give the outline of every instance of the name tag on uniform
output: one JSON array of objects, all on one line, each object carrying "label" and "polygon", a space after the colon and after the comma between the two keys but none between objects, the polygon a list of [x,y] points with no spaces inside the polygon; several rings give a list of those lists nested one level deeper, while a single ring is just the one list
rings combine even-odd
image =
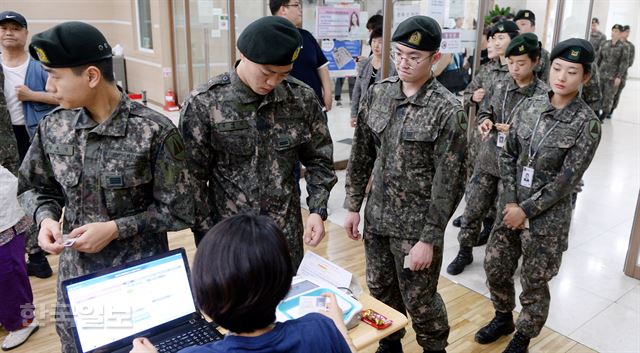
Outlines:
[{"label": "name tag on uniform", "polygon": [[247,129],[250,127],[249,122],[245,120],[242,120],[238,121],[234,121],[218,123],[217,122],[216,126],[219,132],[224,132]]},{"label": "name tag on uniform", "polygon": [[530,188],[532,187],[532,183],[534,175],[534,169],[530,167],[524,167],[523,170],[521,179],[520,184],[525,187]]},{"label": "name tag on uniform", "polygon": [[70,156],[73,155],[73,146],[71,145],[54,144],[50,144],[46,146],[45,151],[46,153],[51,154]]},{"label": "name tag on uniform", "polygon": [[104,176],[104,182],[106,186],[106,187],[111,188],[123,187],[124,185],[123,177],[120,175],[116,175],[110,174]]},{"label": "name tag on uniform", "polygon": [[498,132],[496,144],[498,148],[503,148],[506,143],[507,134],[503,132]]}]

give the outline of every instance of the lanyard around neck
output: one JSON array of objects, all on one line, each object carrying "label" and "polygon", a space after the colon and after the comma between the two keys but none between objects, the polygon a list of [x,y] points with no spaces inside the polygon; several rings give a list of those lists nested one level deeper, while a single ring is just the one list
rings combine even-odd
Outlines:
[{"label": "lanyard around neck", "polygon": [[534,151],[533,147],[535,136],[537,132],[538,126],[543,114],[539,115],[534,127],[531,137],[528,152],[528,166],[530,167],[535,159],[543,143],[546,139],[557,126],[560,121],[556,121],[552,126],[542,137]]}]

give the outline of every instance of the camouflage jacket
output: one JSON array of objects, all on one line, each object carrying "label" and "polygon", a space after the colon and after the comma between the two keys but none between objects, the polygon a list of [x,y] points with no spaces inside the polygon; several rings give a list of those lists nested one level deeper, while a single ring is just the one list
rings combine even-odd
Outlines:
[{"label": "camouflage jacket", "polygon": [[10,114],[8,109],[4,92],[4,76],[1,64],[0,67],[0,164],[12,173],[17,176],[19,164],[19,157],[16,139],[13,129]]},{"label": "camouflage jacket", "polygon": [[605,34],[598,30],[598,31],[594,32],[590,32],[589,42],[593,45],[594,51],[596,55],[598,54],[602,46],[607,39]]},{"label": "camouflage jacket", "polygon": [[[500,171],[504,190],[501,197],[502,203],[518,203],[529,219],[531,232],[538,235],[551,235],[558,236],[562,246],[566,249],[572,210],[570,194],[579,183],[594,156],[601,137],[601,124],[595,114],[579,96],[560,111],[551,106],[549,96],[543,95],[530,98],[516,110],[514,126],[510,129],[506,145],[500,156]],[[521,185],[523,169],[528,165],[534,169],[531,188]],[[535,156],[529,161],[530,147]]]},{"label": "camouflage jacket", "polygon": [[587,104],[593,108],[595,108],[602,98],[602,93],[600,90],[600,79],[599,70],[597,65],[595,62],[591,64],[591,77],[587,83],[583,85],[581,93],[581,97]]},{"label": "camouflage jacket", "polygon": [[326,208],[330,191],[337,180],[333,167],[333,147],[326,117],[313,90],[297,79],[289,77],[265,96],[258,95],[242,82],[235,71],[217,76],[193,92],[181,111],[180,125],[190,157],[190,168],[195,179],[196,221],[194,232],[205,233],[222,219],[243,212],[268,215],[273,218],[288,238],[301,237],[303,232],[299,196],[296,187],[298,181],[294,179],[294,167],[298,160],[306,167],[305,177],[309,194],[307,202],[310,208]]},{"label": "camouflage jacket", "polygon": [[545,49],[541,47],[541,53],[540,62],[534,69],[538,78],[545,83],[549,83],[548,82],[550,67],[550,53]]},{"label": "camouflage jacket", "polygon": [[406,97],[402,90],[402,83],[396,75],[371,86],[367,98],[359,115],[347,171],[345,209],[358,213],[365,197],[365,191],[370,175],[373,175],[372,189],[369,193],[365,210],[365,233],[407,239],[413,239],[441,246],[447,222],[455,210],[464,192],[467,118],[458,100],[434,78],[426,82],[418,92],[410,97]]},{"label": "camouflage jacket", "polygon": [[[527,98],[548,93],[550,89],[544,82],[534,76],[534,80],[526,87],[519,88],[513,78],[509,75],[502,80],[496,82],[491,89],[491,94],[488,99],[483,100],[478,116],[478,125],[487,119],[491,120],[494,124],[498,123],[513,124],[514,112]],[[495,176],[499,176],[498,163],[500,152],[502,148],[497,147],[497,139],[498,133],[495,126],[489,133],[486,139],[482,141],[475,168],[479,168],[485,172]]]},{"label": "camouflage jacket", "polygon": [[188,228],[193,221],[193,207],[192,192],[189,183],[183,142],[175,126],[164,116],[138,103],[132,102],[123,93],[119,105],[108,119],[99,125],[82,109],[67,110],[56,108],[39,124],[30,149],[19,172],[19,201],[27,213],[33,217],[38,226],[44,218],[59,219],[64,205],[64,233],[89,223],[115,220],[119,233],[117,238],[96,254],[81,253],[69,248],[64,250],[61,256],[61,264],[66,260],[71,261],[73,269],[66,267],[63,277],[80,275],[117,264],[166,251],[168,247],[166,232]]},{"label": "camouflage jacket", "polygon": [[477,74],[469,85],[465,89],[463,93],[463,101],[465,112],[469,113],[471,105],[475,105],[478,109],[480,105],[472,100],[473,92],[481,88],[485,88],[485,99],[491,94],[488,90],[494,82],[502,79],[509,74],[507,65],[501,65],[499,59],[494,59],[481,66]]},{"label": "camouflage jacket", "polygon": [[601,80],[612,80],[615,78],[623,78],[630,64],[629,46],[628,46],[623,42],[619,40],[614,44],[611,40],[607,40],[601,48],[596,61],[598,66]]},{"label": "camouflage jacket", "polygon": [[635,48],[634,44],[630,41],[626,41],[624,42],[628,47],[628,52],[629,56],[628,65],[627,69],[624,74],[623,79],[626,79],[628,74],[628,68],[632,66],[635,59]]}]

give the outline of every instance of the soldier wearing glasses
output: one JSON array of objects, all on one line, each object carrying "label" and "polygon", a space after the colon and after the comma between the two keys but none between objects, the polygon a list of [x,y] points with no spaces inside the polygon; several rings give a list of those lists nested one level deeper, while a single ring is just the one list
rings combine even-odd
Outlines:
[{"label": "soldier wearing glasses", "polygon": [[[347,174],[345,207],[349,211],[345,224],[349,238],[359,239],[360,210],[369,178],[373,174],[373,181],[365,209],[364,239],[367,270],[367,284],[372,295],[401,312],[410,313],[418,344],[427,352],[444,352],[449,332],[447,314],[443,300],[436,290],[442,259],[443,238],[446,225],[461,199],[464,191],[467,118],[459,101],[433,77],[431,67],[440,59],[441,30],[436,21],[426,16],[414,16],[401,23],[393,35],[395,46],[392,57],[396,65],[398,75],[376,83],[370,87],[368,96],[359,114]],[[402,352],[401,339],[406,331],[402,330],[382,340],[377,352]]]}]

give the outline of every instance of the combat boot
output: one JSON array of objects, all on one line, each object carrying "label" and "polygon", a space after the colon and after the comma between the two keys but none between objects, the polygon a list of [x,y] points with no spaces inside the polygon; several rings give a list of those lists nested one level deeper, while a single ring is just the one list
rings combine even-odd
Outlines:
[{"label": "combat boot", "polygon": [[504,335],[508,335],[515,331],[515,326],[513,321],[513,317],[511,312],[505,313],[496,312],[496,314],[492,320],[485,326],[476,332],[475,337],[475,341],[481,344],[486,344],[491,343],[495,341]]},{"label": "combat boot", "polygon": [[487,244],[488,240],[489,237],[493,227],[494,219],[495,218],[490,217],[486,217],[483,221],[483,228],[479,235],[476,245],[477,246],[481,246]]},{"label": "combat boot", "polygon": [[528,346],[530,342],[530,338],[519,332],[516,333],[511,340],[507,346],[503,353],[524,353],[528,352]]},{"label": "combat boot", "polygon": [[403,353],[402,345],[400,340],[393,340],[395,341],[387,340],[383,340],[379,341],[379,346],[377,350],[376,349],[376,353]]},{"label": "combat boot", "polygon": [[44,279],[52,276],[52,269],[49,264],[44,252],[40,251],[34,254],[28,254],[27,269],[27,273],[29,276],[33,276]]},{"label": "combat boot", "polygon": [[473,261],[472,247],[461,246],[459,251],[455,259],[451,262],[447,268],[447,273],[453,275],[457,275],[461,273],[467,265],[471,264]]},{"label": "combat boot", "polygon": [[456,227],[460,228],[461,226],[461,224],[462,216],[458,216],[460,217],[455,218],[452,223],[453,226]]}]

